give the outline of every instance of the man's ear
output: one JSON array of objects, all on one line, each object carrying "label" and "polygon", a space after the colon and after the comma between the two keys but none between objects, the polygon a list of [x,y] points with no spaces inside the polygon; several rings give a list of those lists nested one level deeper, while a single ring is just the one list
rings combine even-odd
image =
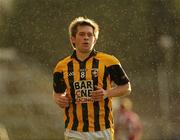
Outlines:
[{"label": "man's ear", "polygon": [[75,37],[72,36],[70,39],[71,43],[74,44],[75,42]]},{"label": "man's ear", "polygon": [[70,42],[74,50],[75,48],[75,37],[72,36],[70,39]]},{"label": "man's ear", "polygon": [[96,44],[97,40],[96,38],[95,38],[93,43]]}]

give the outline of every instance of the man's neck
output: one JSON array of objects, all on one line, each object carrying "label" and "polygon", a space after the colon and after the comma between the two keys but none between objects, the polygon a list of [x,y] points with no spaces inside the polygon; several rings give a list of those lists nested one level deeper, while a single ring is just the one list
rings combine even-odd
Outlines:
[{"label": "man's neck", "polygon": [[84,61],[90,54],[91,52],[86,53],[82,53],[78,51],[76,51],[76,55],[77,57],[80,61]]}]

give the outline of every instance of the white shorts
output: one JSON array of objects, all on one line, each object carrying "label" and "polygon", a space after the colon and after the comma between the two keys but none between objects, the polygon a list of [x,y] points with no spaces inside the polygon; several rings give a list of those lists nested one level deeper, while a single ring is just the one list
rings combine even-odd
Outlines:
[{"label": "white shorts", "polygon": [[65,133],[64,131],[65,140],[114,140],[114,136],[113,131],[114,130],[108,129],[102,131],[90,132],[80,132],[67,129],[66,129]]}]

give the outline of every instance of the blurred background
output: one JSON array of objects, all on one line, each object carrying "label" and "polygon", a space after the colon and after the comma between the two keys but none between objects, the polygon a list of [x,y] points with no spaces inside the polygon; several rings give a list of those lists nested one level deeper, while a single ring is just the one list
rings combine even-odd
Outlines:
[{"label": "blurred background", "polygon": [[96,45],[96,50],[109,53],[119,58],[131,81],[132,87],[132,93],[129,97],[133,100],[133,108],[139,115],[143,123],[144,129],[142,140],[180,140],[180,49],[180,0],[98,0],[94,1],[84,0],[73,0],[69,1],[65,0],[0,0],[0,128],[6,131],[10,140],[63,140],[63,131],[64,127],[62,110],[57,107],[53,101],[52,96],[52,72],[57,62],[68,55],[73,51],[69,41],[68,30],[69,23],[77,16],[85,16],[95,20],[100,26],[100,34],[99,39]]}]

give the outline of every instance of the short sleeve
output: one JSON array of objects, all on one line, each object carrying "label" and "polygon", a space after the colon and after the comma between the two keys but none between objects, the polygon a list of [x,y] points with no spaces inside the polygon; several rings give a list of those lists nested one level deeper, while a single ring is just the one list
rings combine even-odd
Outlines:
[{"label": "short sleeve", "polygon": [[117,64],[111,65],[107,68],[110,75],[111,80],[113,81],[118,85],[123,85],[128,83],[129,82],[129,78],[127,76],[125,72],[120,64],[121,63]]},{"label": "short sleeve", "polygon": [[53,75],[53,87],[55,92],[58,93],[64,93],[66,89],[66,85],[63,77],[63,72],[55,72]]}]

